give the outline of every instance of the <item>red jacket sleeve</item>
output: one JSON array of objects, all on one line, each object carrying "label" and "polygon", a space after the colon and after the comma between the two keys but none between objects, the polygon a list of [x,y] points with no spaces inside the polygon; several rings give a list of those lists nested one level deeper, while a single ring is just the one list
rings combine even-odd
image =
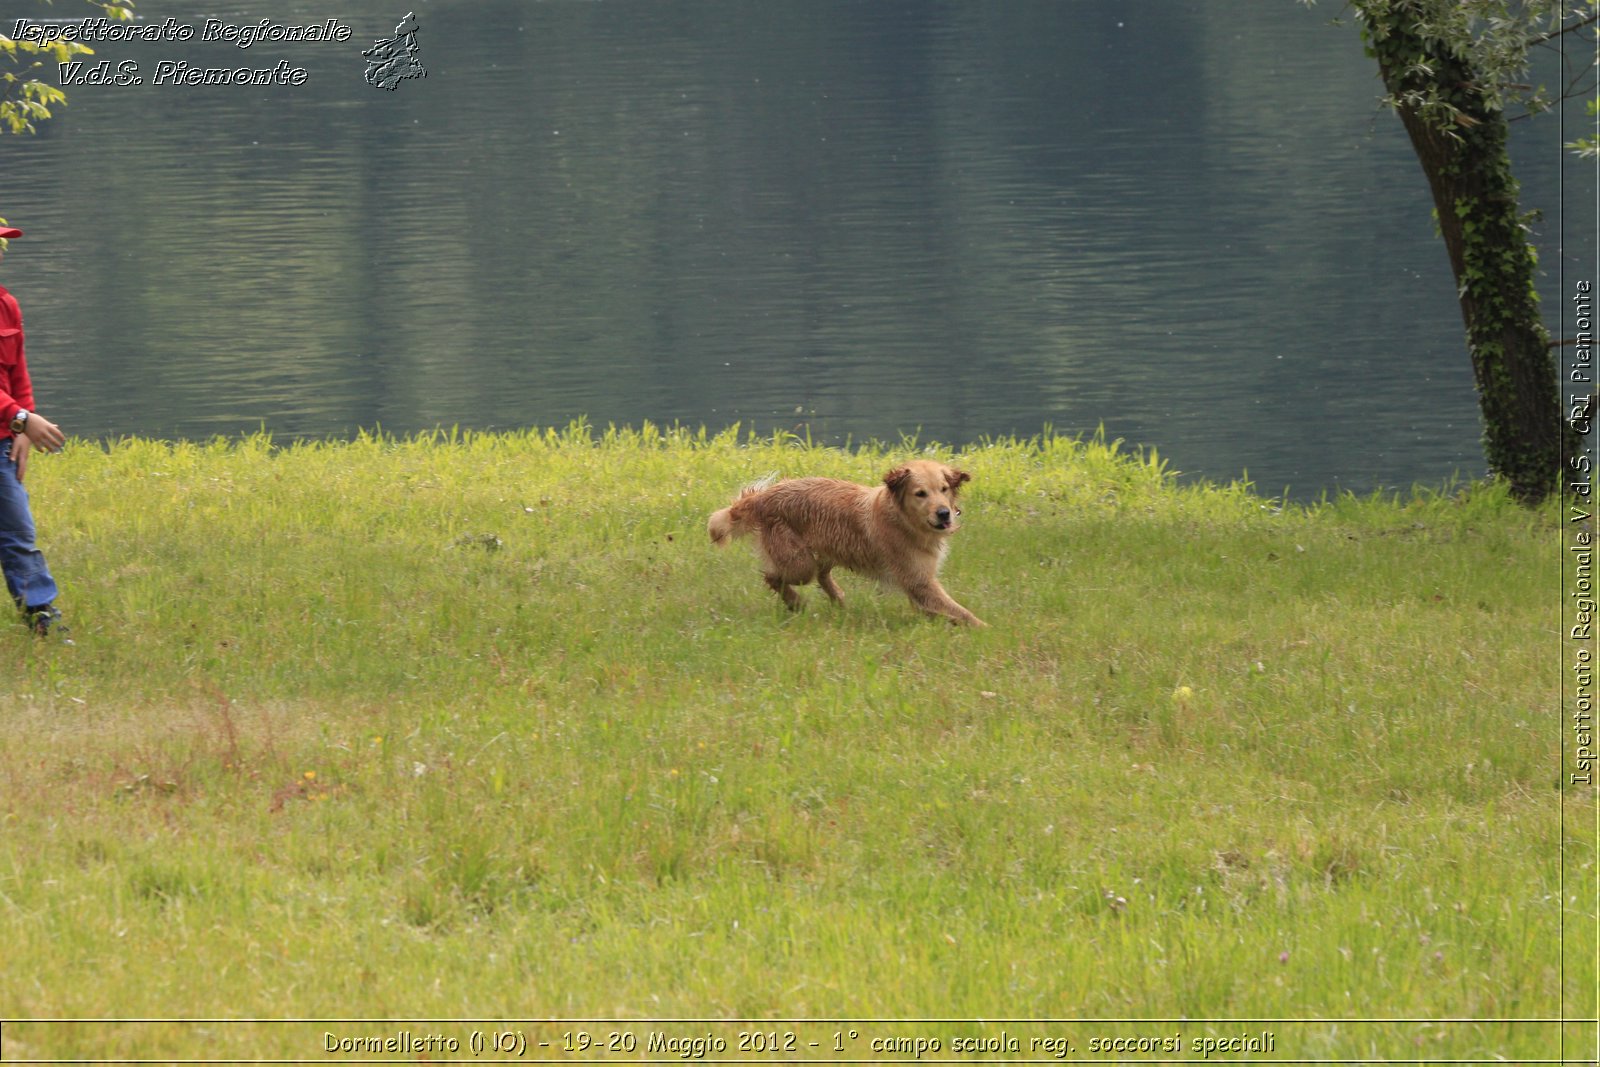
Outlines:
[{"label": "red jacket sleeve", "polygon": [[34,410],[34,400],[30,377],[26,366],[24,338],[20,306],[14,297],[0,286],[0,439],[10,437],[9,423],[19,410]]}]

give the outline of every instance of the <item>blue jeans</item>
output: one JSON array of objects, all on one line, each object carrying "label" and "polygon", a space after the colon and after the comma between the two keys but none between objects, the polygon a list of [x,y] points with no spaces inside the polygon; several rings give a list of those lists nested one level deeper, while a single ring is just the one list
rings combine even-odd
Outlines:
[{"label": "blue jeans", "polygon": [[36,535],[27,495],[12,459],[12,439],[0,440],[0,569],[3,573],[7,590],[20,607],[37,608],[51,605],[58,593],[57,586],[35,541]]}]

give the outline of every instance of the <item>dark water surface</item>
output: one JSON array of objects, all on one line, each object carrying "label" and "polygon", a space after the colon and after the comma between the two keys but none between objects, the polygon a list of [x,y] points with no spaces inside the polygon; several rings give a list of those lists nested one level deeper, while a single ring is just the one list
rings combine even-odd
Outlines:
[{"label": "dark water surface", "polygon": [[[1458,308],[1424,180],[1352,27],[1330,27],[1337,3],[1308,10],[1287,0],[1113,2],[581,0],[415,4],[425,76],[387,92],[366,84],[361,54],[414,4],[140,2],[144,20],[305,23],[337,18],[354,31],[350,42],[141,42],[98,45],[96,59],[137,61],[146,84],[73,88],[61,117],[36,138],[0,137],[0,213],[29,232],[8,252],[0,277],[23,301],[41,408],[78,436],[211,437],[266,429],[280,438],[435,428],[655,423],[797,429],[829,442],[903,435],[960,444],[991,435],[1094,431],[1157,447],[1181,471],[1226,481],[1246,473],[1268,492],[1403,485],[1481,473],[1480,429]],[[1559,270],[1594,275],[1593,166],[1568,159],[1554,114],[1516,127],[1526,208],[1545,211],[1537,227],[1547,308],[1560,306]],[[155,86],[158,61],[269,68],[281,58],[308,71],[302,86]],[[6,16],[60,17],[72,11],[10,4]]]}]

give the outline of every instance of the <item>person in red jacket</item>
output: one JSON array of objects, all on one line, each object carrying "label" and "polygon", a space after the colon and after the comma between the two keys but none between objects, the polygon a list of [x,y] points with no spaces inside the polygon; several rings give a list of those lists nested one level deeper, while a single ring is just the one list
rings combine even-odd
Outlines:
[{"label": "person in red jacket", "polygon": [[[27,494],[23,487],[30,453],[35,447],[50,452],[60,451],[66,438],[58,426],[34,410],[35,401],[25,358],[22,318],[19,304],[9,291],[0,285],[0,567],[8,591],[22,612],[25,622],[36,634],[47,635],[52,626],[59,626],[60,614],[54,605],[58,588],[36,543],[36,534]],[[22,231],[8,226],[0,218],[0,261],[11,238],[22,237]]]}]

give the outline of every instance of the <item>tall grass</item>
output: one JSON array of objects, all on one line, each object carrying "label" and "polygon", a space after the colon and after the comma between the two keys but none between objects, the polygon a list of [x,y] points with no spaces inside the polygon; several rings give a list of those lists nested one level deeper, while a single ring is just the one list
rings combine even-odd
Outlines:
[{"label": "tall grass", "polygon": [[[9,1018],[826,1018],[1283,1019],[1278,1057],[1553,1058],[1560,1027],[1497,1020],[1558,1018],[1594,987],[1594,794],[1560,790],[1559,515],[1518,509],[1493,487],[1295,506],[1261,498],[1248,485],[1180,487],[1156,455],[1131,456],[1105,440],[992,441],[964,450],[966,523],[944,572],[947,587],[992,626],[975,633],[919,617],[903,598],[843,579],[848,605],[784,613],[745,552],[711,549],[704,516],[765,471],[875,480],[897,456],[949,450],[907,442],[831,450],[798,439],[574,426],[562,431],[276,445],[269,441],[81,444],[34,464],[29,484],[74,644],[0,632],[6,697],[0,764],[0,1015]],[[313,1035],[270,1023],[27,1025],[6,1025],[6,1057],[311,1055]]]}]

